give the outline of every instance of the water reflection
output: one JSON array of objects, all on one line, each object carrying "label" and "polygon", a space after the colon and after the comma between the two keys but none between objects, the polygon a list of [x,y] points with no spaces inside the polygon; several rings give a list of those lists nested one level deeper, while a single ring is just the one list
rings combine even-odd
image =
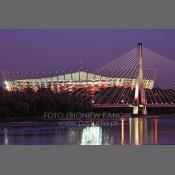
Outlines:
[{"label": "water reflection", "polygon": [[[83,129],[81,143],[83,145],[93,145],[110,144],[117,144],[126,145],[131,144],[129,145],[134,145],[153,144],[158,144],[158,118],[155,117],[154,120],[153,125],[154,126],[149,129],[151,134],[150,133],[148,137],[148,133],[147,118],[128,118],[130,119],[123,118],[119,119],[120,123],[121,124],[116,127],[112,127],[106,132],[104,132],[108,129],[104,127],[95,126],[87,127]],[[117,136],[118,137],[114,137],[114,131]],[[119,138],[118,133],[120,133],[120,137]],[[121,140],[120,141],[120,142],[117,141]],[[112,139],[112,143],[111,142]]]},{"label": "water reflection", "polygon": [[8,135],[8,131],[5,127],[4,132],[4,145],[9,145]]},{"label": "water reflection", "polygon": [[155,118],[154,121],[155,125],[154,123],[154,132],[155,130],[154,135],[154,144],[158,144],[158,118]]},{"label": "water reflection", "polygon": [[41,125],[41,124],[33,126],[5,126],[0,128],[0,144],[7,145],[11,144],[16,145],[22,144],[23,145],[30,145],[34,144],[41,145],[39,144],[66,145],[70,144],[85,145],[132,145],[155,144],[175,144],[175,117],[168,118],[164,117],[164,118],[157,116],[151,116],[153,117],[131,118],[121,118],[116,120],[114,125],[110,125],[109,121],[107,122],[109,125],[100,125],[103,123],[97,122],[91,122],[89,125],[85,126],[64,127],[60,128],[57,124],[49,125]]},{"label": "water reflection", "polygon": [[146,118],[130,118],[129,121],[129,130],[130,134],[129,132],[130,138],[130,144],[135,145],[139,145],[146,144],[147,142],[147,122]]},{"label": "water reflection", "polygon": [[125,145],[125,119],[122,118],[121,121],[121,144],[124,145]]},{"label": "water reflection", "polygon": [[84,128],[82,133],[81,144],[82,145],[101,145],[102,143],[102,128],[98,126],[95,126],[93,122],[92,125],[92,126]]}]

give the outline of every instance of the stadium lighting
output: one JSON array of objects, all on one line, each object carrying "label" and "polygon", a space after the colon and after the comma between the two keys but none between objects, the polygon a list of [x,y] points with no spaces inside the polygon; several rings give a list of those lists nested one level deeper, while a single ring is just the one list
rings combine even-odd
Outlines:
[{"label": "stadium lighting", "polygon": [[10,82],[5,81],[4,84],[5,82],[5,86],[8,91],[12,90],[11,89],[11,87],[9,83]]}]

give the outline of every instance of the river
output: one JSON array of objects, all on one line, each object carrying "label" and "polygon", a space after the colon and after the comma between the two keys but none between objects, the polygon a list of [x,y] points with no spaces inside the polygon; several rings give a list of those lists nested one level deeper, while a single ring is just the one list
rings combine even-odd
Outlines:
[{"label": "river", "polygon": [[59,122],[46,123],[34,124],[22,124],[16,123],[15,125],[3,124],[0,128],[0,144],[3,145],[164,145],[175,144],[175,115],[173,116],[154,116],[135,118],[119,118],[114,120],[92,121],[78,121],[76,122],[72,121],[67,123]]}]

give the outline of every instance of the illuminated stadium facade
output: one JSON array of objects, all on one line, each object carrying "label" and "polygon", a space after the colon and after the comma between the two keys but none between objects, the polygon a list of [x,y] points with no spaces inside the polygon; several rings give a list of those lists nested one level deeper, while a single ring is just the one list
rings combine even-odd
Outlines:
[{"label": "illuminated stadium facade", "polygon": [[[113,77],[103,76],[92,73],[90,73],[87,71],[80,71],[61,75],[57,75],[45,77],[35,78],[22,79],[10,80],[6,78],[5,79],[5,86],[8,91],[22,91],[26,89],[27,88],[31,88],[35,91],[39,90],[41,88],[49,88],[55,92],[66,91],[75,91],[80,88],[85,88],[89,91],[88,92],[93,94],[95,91],[106,88],[111,87],[122,87],[126,88],[129,87],[133,89],[135,87],[136,79],[127,78]],[[152,89],[154,85],[154,81],[152,80],[144,80],[144,89]]]}]

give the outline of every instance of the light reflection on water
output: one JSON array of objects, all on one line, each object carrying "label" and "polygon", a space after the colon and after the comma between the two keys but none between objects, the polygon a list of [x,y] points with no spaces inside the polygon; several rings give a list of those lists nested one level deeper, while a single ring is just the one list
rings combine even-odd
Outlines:
[{"label": "light reflection on water", "polygon": [[63,127],[59,128],[57,124],[47,125],[27,126],[5,126],[1,127],[0,132],[0,144],[5,145],[10,145],[8,144],[17,145],[27,145],[34,144],[32,145],[48,144],[67,145],[67,144],[90,145],[132,145],[155,144],[175,144],[175,118],[171,117],[172,118],[155,116],[150,118],[122,118],[117,120],[117,124],[114,126],[99,125],[98,122],[90,122],[89,126],[83,127]]},{"label": "light reflection on water", "polygon": [[87,127],[83,129],[81,141],[81,145],[101,145],[102,143],[102,127],[96,126],[90,126],[92,127]]}]

